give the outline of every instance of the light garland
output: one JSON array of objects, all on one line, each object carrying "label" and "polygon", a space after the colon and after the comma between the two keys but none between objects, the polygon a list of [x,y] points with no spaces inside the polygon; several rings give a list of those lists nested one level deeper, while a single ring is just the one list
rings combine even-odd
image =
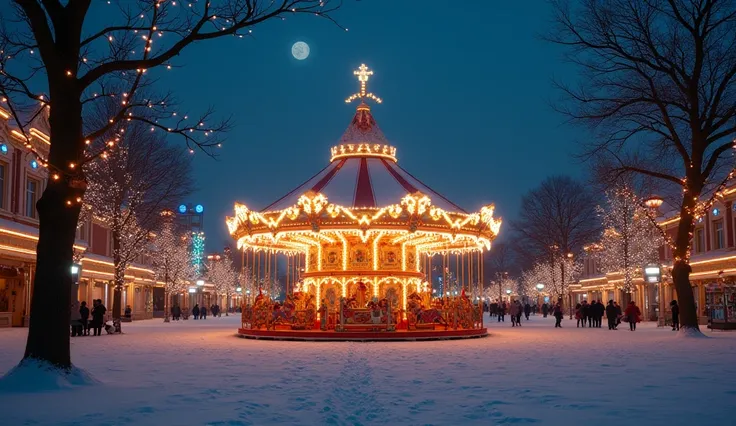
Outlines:
[{"label": "light garland", "polygon": [[605,230],[599,244],[591,252],[595,258],[600,261],[602,270],[607,273],[619,273],[623,275],[623,289],[626,293],[631,291],[634,279],[639,276],[642,266],[648,263],[658,261],[658,251],[663,241],[656,226],[651,223],[647,209],[643,205],[641,200],[629,189],[625,187],[606,192],[607,204],[605,208],[599,206],[598,211],[602,219],[602,224]]}]

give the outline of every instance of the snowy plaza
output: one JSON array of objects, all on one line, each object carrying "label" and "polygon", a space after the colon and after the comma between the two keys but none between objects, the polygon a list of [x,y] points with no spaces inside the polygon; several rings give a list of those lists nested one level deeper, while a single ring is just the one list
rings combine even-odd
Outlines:
[{"label": "snowy plaza", "polygon": [[[734,354],[736,350],[736,333],[706,332],[709,338],[682,338],[668,328],[656,328],[653,323],[644,323],[636,330],[576,329],[572,321],[564,320],[562,329],[553,329],[554,318],[534,316],[516,329],[505,323],[488,322],[490,337],[460,341],[355,343],[351,342],[282,342],[249,340],[236,337],[240,316],[183,321],[165,324],[158,319],[127,324],[125,334],[71,339],[74,363],[101,383],[62,391],[1,393],[0,398],[4,425],[164,424],[168,425],[359,424],[395,424],[478,425],[519,424],[567,425],[584,420],[596,425],[665,425],[669,424],[734,425],[732,409],[736,396]],[[23,353],[27,329],[0,329],[0,375],[14,367]]]}]

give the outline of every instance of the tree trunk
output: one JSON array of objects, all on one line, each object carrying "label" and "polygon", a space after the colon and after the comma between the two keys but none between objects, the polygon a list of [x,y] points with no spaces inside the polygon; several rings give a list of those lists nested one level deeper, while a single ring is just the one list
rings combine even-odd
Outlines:
[{"label": "tree trunk", "polygon": [[73,245],[75,237],[77,220],[80,210],[78,206],[70,207],[66,205],[70,190],[65,185],[50,183],[37,204],[40,222],[37,249],[37,265],[33,285],[28,336],[24,359],[34,359],[46,361],[59,368],[66,370],[71,369],[70,348],[70,322],[72,291],[71,265],[73,264]]},{"label": "tree trunk", "polygon": [[[120,236],[119,232],[112,231],[113,245],[114,282],[114,287],[112,313],[113,323],[115,324],[116,332],[120,333],[122,332],[121,323],[121,316],[122,292],[124,285],[124,280],[125,270],[127,265],[122,260],[120,253]],[[116,227],[117,223],[113,226]]]},{"label": "tree trunk", "polygon": [[41,49],[53,49],[56,60],[46,66],[50,98],[56,107],[44,112],[49,114],[51,144],[48,157],[49,171],[58,172],[61,178],[57,180],[48,180],[46,188],[36,205],[39,218],[39,237],[37,245],[37,263],[32,292],[29,329],[25,353],[22,362],[33,359],[46,362],[68,372],[72,366],[70,356],[70,326],[73,250],[81,204],[75,201],[83,197],[85,188],[84,174],[78,165],[84,151],[81,91],[75,81],[68,78],[64,70],[77,74],[82,20],[77,16],[67,16],[67,19],[54,23],[55,41],[53,46],[44,45]]},{"label": "tree trunk", "polygon": [[691,267],[687,262],[689,261],[689,250],[692,234],[694,227],[692,211],[695,205],[695,200],[700,194],[699,190],[695,195],[691,190],[690,195],[684,197],[682,208],[681,208],[675,244],[673,268],[672,273],[673,281],[677,294],[678,303],[680,311],[680,317],[679,317],[681,328],[689,328],[699,330],[698,318],[694,296],[689,278]]},{"label": "tree trunk", "polygon": [[164,308],[165,313],[164,318],[164,322],[168,323],[169,321],[170,323],[170,317],[169,313],[171,309],[170,306],[170,294],[167,288],[165,288],[165,292],[164,303],[165,301]]}]

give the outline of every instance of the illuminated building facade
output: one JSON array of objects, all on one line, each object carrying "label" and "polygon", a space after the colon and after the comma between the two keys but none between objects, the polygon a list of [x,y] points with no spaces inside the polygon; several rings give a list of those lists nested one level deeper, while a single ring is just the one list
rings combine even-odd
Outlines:
[{"label": "illuminated building facade", "polygon": [[[690,278],[700,323],[705,325],[713,314],[715,321],[724,320],[736,324],[736,184],[723,190],[723,196],[719,198],[697,222],[693,234],[690,264],[692,268]],[[615,300],[621,304],[633,299],[641,308],[647,319],[657,320],[662,309],[667,319],[671,318],[670,301],[677,298],[670,273],[673,261],[672,249],[666,244],[659,249],[660,259],[664,270],[661,288],[662,300],[659,299],[660,285],[644,283],[643,273],[636,279],[632,294],[625,294],[620,288],[622,281],[620,274],[602,274],[596,261],[591,257],[584,260],[583,275],[579,281],[579,287],[575,291],[577,300]],[[658,222],[673,241],[676,235],[679,218],[675,211],[658,218]]]},{"label": "illuminated building facade", "polygon": [[[16,128],[7,111],[0,106],[0,326],[27,326],[36,260],[36,245],[38,238],[38,216],[35,205],[46,186],[49,171],[40,164],[29,151],[28,146],[45,156],[50,146],[47,116],[44,112],[38,113],[27,129],[30,141]],[[78,227],[75,247],[75,256],[82,267],[78,288],[78,300],[91,304],[91,299],[101,299],[108,308],[112,307],[113,286],[110,282],[113,278],[112,247],[109,231],[93,218]],[[151,318],[156,307],[153,298],[153,289],[156,285],[153,270],[146,266],[150,261],[144,256],[128,268],[122,306],[131,305],[133,319]]]}]

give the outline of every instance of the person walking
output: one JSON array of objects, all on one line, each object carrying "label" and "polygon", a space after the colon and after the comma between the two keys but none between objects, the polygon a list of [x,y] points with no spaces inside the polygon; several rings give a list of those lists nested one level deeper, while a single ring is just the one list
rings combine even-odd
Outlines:
[{"label": "person walking", "polygon": [[505,318],[506,310],[507,307],[505,302],[503,303],[498,305],[498,313],[497,311],[498,317],[498,322],[505,322]]},{"label": "person walking", "polygon": [[524,314],[527,321],[529,320],[529,317],[531,313],[532,309],[531,305],[527,302],[526,302],[524,306]]},{"label": "person walking", "polygon": [[584,324],[582,309],[582,304],[578,303],[577,303],[575,307],[575,309],[576,328],[580,327],[581,320],[582,320]]},{"label": "person walking", "polygon": [[199,319],[200,311],[199,305],[197,304],[196,303],[192,310],[193,319],[195,320]]},{"label": "person walking", "polygon": [[670,303],[672,316],[672,330],[675,331],[680,329],[679,322],[679,306],[676,300],[672,300]]},{"label": "person walking", "polygon": [[202,306],[200,309],[200,319],[206,320],[207,314],[207,310],[206,306]]},{"label": "person walking", "polygon": [[563,318],[563,312],[561,304],[558,302],[554,307],[553,314],[556,320],[555,324],[555,328],[562,328],[561,326],[561,322]]},{"label": "person walking", "polygon": [[598,315],[597,319],[598,323],[597,327],[602,329],[602,321],[603,317],[605,314],[605,308],[606,310],[605,304],[604,306],[601,299],[597,303],[598,310],[597,311]]},{"label": "person walking", "polygon": [[86,301],[82,301],[79,310],[80,315],[83,328],[83,335],[89,335],[89,321],[90,311],[87,306]]},{"label": "person walking", "polygon": [[623,315],[621,306],[615,301],[614,300],[614,305],[616,309],[616,326],[620,325]]},{"label": "person walking", "polygon": [[541,308],[543,316],[543,318],[546,318],[548,315],[549,311],[549,307],[547,303],[545,301],[542,306]]},{"label": "person walking", "polygon": [[517,305],[516,322],[518,326],[522,326],[520,321],[521,317],[524,312],[524,307],[521,302],[518,300],[514,303]]},{"label": "person walking", "polygon": [[641,322],[641,312],[638,306],[637,307],[635,303],[632,299],[629,304],[625,311],[624,315],[625,315],[630,326],[630,331],[635,331],[637,322]]},{"label": "person walking", "polygon": [[617,330],[617,323],[618,315],[617,310],[614,304],[613,300],[609,300],[608,304],[605,309],[605,314],[607,318],[608,324],[608,330]]},{"label": "person walking", "polygon": [[583,328],[586,327],[586,323],[590,324],[591,318],[591,308],[590,304],[588,304],[587,300],[583,300],[582,304],[581,305],[581,315],[582,323],[581,325]]},{"label": "person walking", "polygon": [[98,336],[101,335],[101,331],[104,324],[104,316],[106,312],[106,307],[102,303],[102,299],[95,299],[92,311],[94,336]]},{"label": "person walking", "polygon": [[70,314],[71,337],[80,336],[82,335],[82,329],[83,329],[80,310],[80,305],[78,301],[73,301]]},{"label": "person walking", "polygon": [[509,308],[509,313],[512,325],[512,327],[516,327],[516,320],[518,312],[518,306],[517,302],[511,302]]}]

